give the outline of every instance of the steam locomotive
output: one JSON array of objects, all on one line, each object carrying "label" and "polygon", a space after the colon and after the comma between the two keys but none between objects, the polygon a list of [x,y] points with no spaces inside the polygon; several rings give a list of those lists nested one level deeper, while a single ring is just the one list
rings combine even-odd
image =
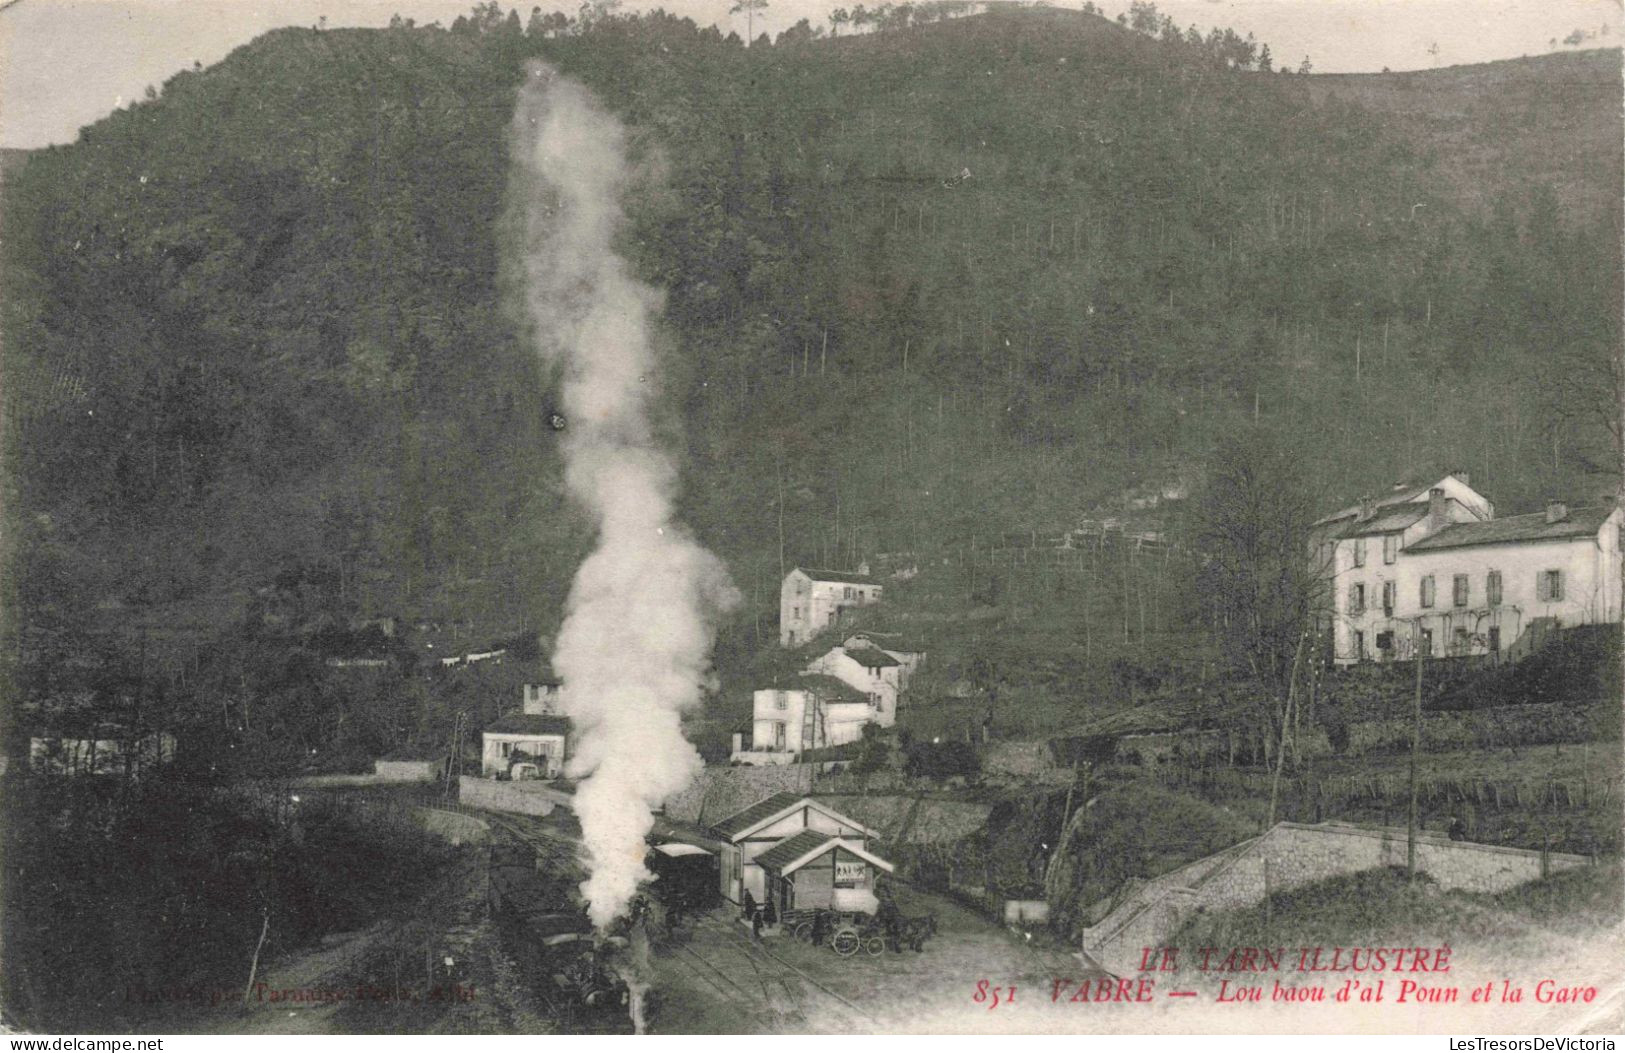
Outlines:
[{"label": "steam locomotive", "polygon": [[630,1031],[630,992],[616,967],[626,948],[626,938],[596,934],[569,876],[538,872],[533,855],[526,849],[494,847],[488,870],[488,905],[504,945],[525,976],[535,979],[532,988],[548,1005],[555,1017],[572,1029],[599,1032]]}]

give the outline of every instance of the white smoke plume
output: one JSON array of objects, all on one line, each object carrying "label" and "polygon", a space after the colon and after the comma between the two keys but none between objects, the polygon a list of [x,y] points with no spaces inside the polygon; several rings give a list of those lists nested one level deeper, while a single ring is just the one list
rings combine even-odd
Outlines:
[{"label": "white smoke plume", "polygon": [[672,520],[677,468],[658,443],[650,418],[657,362],[649,328],[661,296],[633,278],[613,250],[628,173],[622,127],[580,86],[534,63],[521,90],[513,124],[513,212],[522,295],[539,351],[560,373],[565,428],[561,433],[568,491],[595,518],[598,545],[578,570],[552,657],[579,740],[569,774],[585,778],[575,795],[590,875],[582,886],[593,922],[601,928],[624,912],[646,872],[644,839],[652,824],[652,810],[691,781],[702,761],[680,732],[680,714],[698,703],[708,671],[715,617],[738,600],[722,563]]}]

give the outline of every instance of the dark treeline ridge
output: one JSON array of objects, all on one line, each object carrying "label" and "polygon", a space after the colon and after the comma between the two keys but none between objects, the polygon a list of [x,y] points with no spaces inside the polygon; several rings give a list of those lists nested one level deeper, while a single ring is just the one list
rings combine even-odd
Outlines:
[{"label": "dark treeline ridge", "polygon": [[[397,694],[292,687],[322,673],[320,641],[369,616],[467,619],[508,631],[550,629],[589,536],[565,501],[547,417],[552,389],[504,303],[501,258],[507,127],[524,60],[537,56],[591,86],[629,126],[638,167],[623,248],[643,278],[666,290],[667,405],[686,475],[684,518],[724,556],[751,602],[742,618],[771,617],[781,562],[847,565],[876,552],[957,550],[975,535],[1065,529],[1103,498],[1201,468],[1218,438],[1250,425],[1299,455],[1328,503],[1386,485],[1401,474],[1463,466],[1504,511],[1612,490],[1617,472],[1618,216],[1576,215],[1548,185],[1503,174],[1492,207],[1464,203],[1423,139],[1352,103],[1311,97],[1309,77],[1265,73],[1264,51],[1232,34],[1181,33],[1146,4],[1120,25],[1087,11],[915,4],[745,42],[661,12],[629,17],[602,3],[574,18],[480,7],[452,27],[273,31],[209,69],[191,70],[6,175],[4,268],[11,676],[18,697],[33,703],[102,694],[165,661],[174,719],[279,741],[357,734],[376,750],[444,738],[450,715],[423,708],[380,732],[363,712]],[[1617,84],[1617,61],[1586,74]]]}]

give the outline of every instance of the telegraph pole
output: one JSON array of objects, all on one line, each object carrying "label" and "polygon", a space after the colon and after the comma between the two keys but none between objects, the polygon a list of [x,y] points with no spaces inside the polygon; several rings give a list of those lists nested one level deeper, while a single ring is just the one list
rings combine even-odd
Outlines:
[{"label": "telegraph pole", "polygon": [[1413,713],[1414,720],[1413,739],[1409,768],[1409,797],[1407,839],[1407,882],[1414,882],[1416,869],[1416,848],[1418,801],[1418,763],[1422,726],[1423,650],[1423,632],[1420,620],[1416,624],[1416,639],[1415,643],[1416,673]]}]

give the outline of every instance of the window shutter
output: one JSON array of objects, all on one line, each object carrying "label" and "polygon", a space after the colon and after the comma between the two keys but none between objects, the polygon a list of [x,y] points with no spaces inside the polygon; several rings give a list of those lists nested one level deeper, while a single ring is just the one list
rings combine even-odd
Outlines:
[{"label": "window shutter", "polygon": [[1539,572],[1537,575],[1537,601],[1545,602],[1550,600],[1549,587],[1549,578],[1546,572]]}]

